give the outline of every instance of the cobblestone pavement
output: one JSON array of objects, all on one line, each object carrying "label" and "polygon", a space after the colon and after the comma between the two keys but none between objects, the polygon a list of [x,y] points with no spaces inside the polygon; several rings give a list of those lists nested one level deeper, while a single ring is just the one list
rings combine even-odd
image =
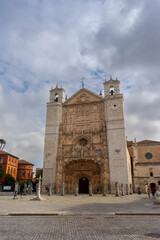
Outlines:
[{"label": "cobblestone pavement", "polygon": [[122,197],[116,197],[112,195],[108,195],[104,198],[102,195],[98,195],[91,197],[87,195],[80,195],[76,197],[72,195],[60,196],[56,195],[52,196],[42,196],[46,199],[43,201],[30,201],[36,196],[24,196],[21,200],[20,196],[18,200],[13,200],[13,196],[0,196],[0,215],[6,215],[10,213],[55,213],[53,212],[62,213],[65,215],[74,214],[74,215],[79,214],[77,215],[84,214],[105,214],[117,212],[142,213],[151,213],[160,214],[160,206],[153,204],[153,199],[148,199],[146,195],[139,195],[135,194],[131,195]]},{"label": "cobblestone pavement", "polygon": [[160,217],[156,216],[134,216],[130,217],[124,216],[95,216],[67,216],[45,217],[10,217],[8,216],[0,217],[0,240],[9,240],[13,239],[20,240],[73,240],[140,240],[149,240],[160,239]]}]

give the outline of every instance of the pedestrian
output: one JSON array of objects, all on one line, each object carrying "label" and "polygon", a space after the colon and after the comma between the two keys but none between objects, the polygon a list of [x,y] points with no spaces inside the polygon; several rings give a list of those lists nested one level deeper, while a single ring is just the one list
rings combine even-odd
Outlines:
[{"label": "pedestrian", "polygon": [[17,195],[17,191],[14,191],[14,195],[13,199],[18,199]]},{"label": "pedestrian", "polygon": [[148,188],[147,194],[148,192],[148,196],[150,199],[150,189]]},{"label": "pedestrian", "polygon": [[154,189],[151,190],[152,194],[153,199],[154,197],[155,192]]},{"label": "pedestrian", "polygon": [[23,198],[23,192],[21,192],[20,195],[21,198]]}]

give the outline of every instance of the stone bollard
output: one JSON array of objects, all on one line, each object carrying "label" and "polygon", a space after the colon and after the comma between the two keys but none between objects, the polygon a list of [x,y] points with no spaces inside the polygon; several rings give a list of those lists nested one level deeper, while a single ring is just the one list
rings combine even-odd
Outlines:
[{"label": "stone bollard", "polygon": [[23,195],[26,195],[27,185],[25,182],[24,185]]},{"label": "stone bollard", "polygon": [[75,187],[75,196],[78,196],[78,184],[76,182]]},{"label": "stone bollard", "polygon": [[17,181],[15,184],[15,190],[18,194],[19,184]]},{"label": "stone bollard", "polygon": [[121,184],[121,195],[124,196],[124,184]]},{"label": "stone bollard", "polygon": [[129,193],[128,184],[126,184],[126,195],[130,194]]},{"label": "stone bollard", "polygon": [[133,194],[132,184],[130,184],[130,194]]},{"label": "stone bollard", "polygon": [[118,182],[115,182],[115,196],[119,196],[119,186]]},{"label": "stone bollard", "polygon": [[49,191],[48,196],[52,196],[52,184],[49,184]]},{"label": "stone bollard", "polygon": [[65,196],[65,185],[63,181],[61,188],[61,196]]},{"label": "stone bollard", "polygon": [[30,182],[28,186],[28,194],[32,195],[32,183]]},{"label": "stone bollard", "polygon": [[92,184],[90,182],[89,187],[89,196],[90,196],[94,195],[92,193]]},{"label": "stone bollard", "polygon": [[106,184],[103,184],[103,196],[106,196]]},{"label": "stone bollard", "polygon": [[155,204],[156,204],[160,205],[160,191],[158,190],[156,190],[155,195],[154,205]]}]

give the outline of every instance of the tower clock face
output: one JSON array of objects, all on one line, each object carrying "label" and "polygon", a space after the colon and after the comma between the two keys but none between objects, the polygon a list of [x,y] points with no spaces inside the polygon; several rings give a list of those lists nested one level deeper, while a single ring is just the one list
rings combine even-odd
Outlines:
[{"label": "tower clock face", "polygon": [[110,106],[112,110],[116,110],[120,107],[119,106],[117,101],[115,101],[111,103],[111,106]]}]

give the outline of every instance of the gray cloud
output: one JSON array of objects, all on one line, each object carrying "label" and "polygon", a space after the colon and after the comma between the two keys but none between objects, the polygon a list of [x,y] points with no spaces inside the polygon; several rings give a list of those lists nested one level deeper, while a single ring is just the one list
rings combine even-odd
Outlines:
[{"label": "gray cloud", "polygon": [[98,1],[89,0],[85,1],[61,0],[29,0],[25,1],[17,0],[10,1],[2,0],[0,5],[0,28],[1,32],[0,43],[0,105],[1,119],[0,132],[1,138],[7,139],[7,150],[18,156],[34,163],[38,166],[42,165],[46,103],[49,98],[49,89],[57,83],[64,86],[68,97],[80,89],[80,76],[86,76],[85,86],[98,93],[103,87],[103,80],[112,73],[114,79],[117,75],[121,82],[121,90],[124,94],[125,103],[126,125],[127,134],[129,139],[136,137],[140,140],[145,138],[159,140],[160,124],[160,112],[158,108],[160,97],[159,93],[160,85],[159,81],[160,75],[159,65],[160,59],[160,49],[159,45],[160,39],[159,25],[160,19],[159,13],[160,5],[159,0],[152,2],[148,0],[137,1],[115,0]]}]

